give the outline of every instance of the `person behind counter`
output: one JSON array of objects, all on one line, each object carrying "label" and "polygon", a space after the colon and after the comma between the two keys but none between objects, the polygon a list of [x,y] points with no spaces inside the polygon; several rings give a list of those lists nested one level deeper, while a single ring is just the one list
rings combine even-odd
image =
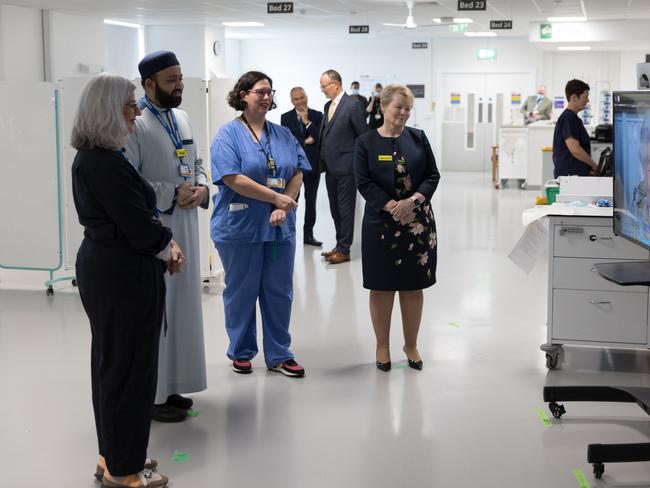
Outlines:
[{"label": "person behind counter", "polygon": [[573,79],[566,83],[565,92],[568,103],[567,109],[560,115],[554,131],[553,148],[554,177],[574,175],[581,176],[593,175],[598,166],[591,157],[591,147],[589,135],[577,114],[589,104],[589,85],[580,80]]},{"label": "person behind counter", "polygon": [[541,120],[549,120],[553,109],[551,100],[546,95],[546,89],[545,85],[539,85],[535,94],[528,97],[521,109],[521,111],[524,115],[526,124],[527,124]]}]

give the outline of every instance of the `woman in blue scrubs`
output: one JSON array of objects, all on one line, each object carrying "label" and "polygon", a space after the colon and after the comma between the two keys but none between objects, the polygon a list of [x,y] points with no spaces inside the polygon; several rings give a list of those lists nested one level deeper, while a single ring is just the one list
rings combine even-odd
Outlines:
[{"label": "woman in blue scrubs", "polygon": [[235,372],[244,374],[252,372],[251,360],[258,352],[256,336],[256,303],[259,299],[263,329],[263,347],[267,369],[294,377],[304,377],[304,368],[296,362],[290,349],[291,339],[289,328],[293,295],[292,281],[295,252],[295,210],[303,172],[312,170],[299,143],[287,128],[266,121],[266,113],[274,107],[272,80],[263,73],[252,71],[242,75],[228,97],[229,105],[242,112],[241,116],[221,127],[211,145],[212,179],[220,191],[213,196],[214,208],[211,220],[211,235],[224,267],[226,288],[223,294],[226,327],[230,342],[227,353]]}]

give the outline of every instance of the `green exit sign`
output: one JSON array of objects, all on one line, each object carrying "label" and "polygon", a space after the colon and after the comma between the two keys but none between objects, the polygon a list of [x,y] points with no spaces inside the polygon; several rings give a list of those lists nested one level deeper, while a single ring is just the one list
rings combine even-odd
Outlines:
[{"label": "green exit sign", "polygon": [[476,50],[476,59],[479,60],[495,60],[496,58],[496,49],[490,48],[481,48]]},{"label": "green exit sign", "polygon": [[544,23],[540,24],[540,39],[543,40],[548,40],[552,38],[552,25],[547,23]]},{"label": "green exit sign", "polygon": [[464,23],[454,23],[456,24],[449,25],[449,28],[450,32],[466,32],[468,28],[468,24]]}]

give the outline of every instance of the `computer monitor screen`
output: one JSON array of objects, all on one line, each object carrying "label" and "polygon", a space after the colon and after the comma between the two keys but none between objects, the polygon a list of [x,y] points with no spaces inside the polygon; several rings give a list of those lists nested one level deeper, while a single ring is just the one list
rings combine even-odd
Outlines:
[{"label": "computer monitor screen", "polygon": [[613,126],[614,152],[613,162],[614,190],[614,233],[632,241],[650,250],[650,211],[649,207],[650,189],[650,91],[622,91],[613,93],[614,122]]}]

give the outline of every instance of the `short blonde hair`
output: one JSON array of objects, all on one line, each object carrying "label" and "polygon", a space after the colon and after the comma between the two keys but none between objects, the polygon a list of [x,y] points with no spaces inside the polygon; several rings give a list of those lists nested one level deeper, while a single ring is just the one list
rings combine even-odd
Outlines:
[{"label": "short blonde hair", "polygon": [[393,99],[396,94],[400,94],[406,97],[410,107],[412,108],[414,103],[414,96],[411,90],[407,87],[403,85],[397,84],[390,84],[382,90],[380,98],[380,105],[385,108]]},{"label": "short blonde hair", "polygon": [[110,74],[100,74],[92,79],[83,90],[74,120],[71,137],[71,145],[76,149],[98,147],[113,150],[117,150],[124,146],[129,133],[124,114],[124,105],[133,94],[136,86],[124,77]]}]

